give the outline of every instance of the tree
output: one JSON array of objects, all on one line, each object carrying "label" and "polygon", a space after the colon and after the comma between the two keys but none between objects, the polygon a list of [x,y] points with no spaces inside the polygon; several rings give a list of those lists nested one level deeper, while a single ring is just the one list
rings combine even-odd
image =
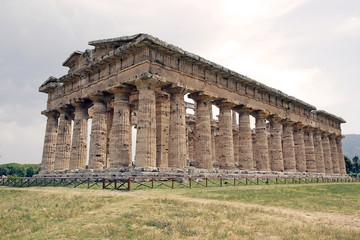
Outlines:
[{"label": "tree", "polygon": [[353,169],[353,164],[351,160],[346,156],[344,156],[345,163],[346,167],[346,173],[348,174],[352,173]]},{"label": "tree", "polygon": [[360,169],[359,158],[358,156],[354,156],[352,160],[353,162],[353,172],[358,174],[360,173]]},{"label": "tree", "polygon": [[26,177],[32,177],[34,175],[34,171],[33,166],[32,168],[31,166],[27,168],[26,171]]}]

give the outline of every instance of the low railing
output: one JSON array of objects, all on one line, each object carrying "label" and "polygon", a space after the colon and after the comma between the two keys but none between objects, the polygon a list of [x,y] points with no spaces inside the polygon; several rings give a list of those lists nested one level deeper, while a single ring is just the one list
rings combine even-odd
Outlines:
[{"label": "low railing", "polygon": [[203,177],[186,178],[180,177],[131,177],[127,178],[118,178],[114,179],[98,178],[0,178],[0,186],[17,187],[44,187],[46,186],[59,187],[85,188],[123,190],[128,191],[142,189],[163,189],[198,188],[217,187],[236,186],[259,185],[290,184],[324,183],[341,182],[360,182],[360,178],[349,178],[345,179],[341,178],[288,178],[284,177],[270,178],[250,178],[244,177],[240,178],[229,178],[215,177],[211,178]]}]

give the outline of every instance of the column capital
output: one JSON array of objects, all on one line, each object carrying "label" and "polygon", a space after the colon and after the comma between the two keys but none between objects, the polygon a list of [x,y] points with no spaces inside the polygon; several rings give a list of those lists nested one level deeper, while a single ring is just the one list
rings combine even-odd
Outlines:
[{"label": "column capital", "polygon": [[203,92],[194,92],[189,94],[189,98],[193,99],[195,101],[209,101],[214,99],[215,98],[211,96],[206,94]]},{"label": "column capital", "polygon": [[91,103],[92,102],[88,99],[82,98],[74,98],[70,100],[70,104],[75,107],[88,107]]},{"label": "column capital", "polygon": [[315,128],[314,127],[313,132],[317,134],[322,134],[323,131],[319,128]]},{"label": "column capital", "polygon": [[94,102],[100,102],[107,103],[111,98],[109,94],[105,92],[99,91],[95,91],[97,92],[93,92],[89,97],[91,101],[92,100]]},{"label": "column capital", "polygon": [[315,128],[311,126],[305,126],[304,129],[305,132],[313,132]]},{"label": "column capital", "polygon": [[281,119],[281,124],[284,126],[292,126],[296,123],[295,122],[287,118],[282,120]]},{"label": "column capital", "polygon": [[330,138],[335,140],[337,136],[335,133],[330,133],[329,135],[329,139]]},{"label": "column capital", "polygon": [[181,94],[185,95],[188,91],[187,86],[184,85],[180,83],[175,83],[177,84],[167,85],[169,86],[164,86],[163,85],[162,90],[170,94]]},{"label": "column capital", "polygon": [[107,91],[114,94],[121,93],[127,93],[129,94],[135,90],[135,87],[131,86],[128,86],[124,87],[118,87],[112,88],[108,90]]},{"label": "column capital", "polygon": [[330,133],[328,132],[322,131],[322,133],[321,133],[323,137],[329,137],[330,135]]},{"label": "column capital", "polygon": [[336,138],[336,140],[340,141],[344,138],[346,137],[343,135],[337,135]]},{"label": "column capital", "polygon": [[56,110],[45,110],[40,113],[43,115],[44,115],[49,118],[50,117],[58,118],[59,116],[59,112]]},{"label": "column capital", "polygon": [[253,109],[248,107],[246,107],[243,105],[238,105],[234,107],[233,106],[233,110],[240,114],[244,113],[249,114],[253,111]]},{"label": "column capital", "polygon": [[256,110],[251,113],[253,117],[261,119],[266,119],[269,115],[270,114],[262,110]]},{"label": "column capital", "polygon": [[268,116],[268,120],[271,122],[280,122],[280,124],[282,119],[276,114],[273,114]]},{"label": "column capital", "polygon": [[74,111],[74,107],[71,105],[63,104],[65,105],[60,105],[57,109],[58,112],[61,113],[65,113],[72,114]]},{"label": "column capital", "polygon": [[165,79],[159,76],[153,74],[147,73],[146,74],[142,74],[138,77],[137,75],[136,78],[130,81],[129,83],[134,85],[138,88],[136,89],[143,89],[145,88],[150,89],[154,89],[168,84]]},{"label": "column capital", "polygon": [[306,125],[301,122],[297,122],[295,123],[294,124],[294,128],[301,129],[303,129],[305,126]]},{"label": "column capital", "polygon": [[217,107],[222,108],[228,109],[232,110],[231,109],[235,104],[229,100],[224,98],[220,99],[218,99],[214,101],[214,103]]}]

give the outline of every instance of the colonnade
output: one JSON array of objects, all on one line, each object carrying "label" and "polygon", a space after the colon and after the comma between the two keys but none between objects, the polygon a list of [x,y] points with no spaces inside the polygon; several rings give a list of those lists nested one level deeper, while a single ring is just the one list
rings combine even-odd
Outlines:
[{"label": "colonnade", "polygon": [[[189,91],[182,85],[167,86],[155,79],[137,79],[131,86],[114,88],[103,92],[96,92],[85,98],[71,100],[69,104],[61,106],[57,109],[42,112],[47,118],[42,163],[42,171],[85,169],[87,163],[88,107],[92,106],[92,119],[88,169],[125,168],[132,166],[132,155],[135,154],[135,164],[146,171],[158,168],[184,169],[190,166],[197,168],[211,170],[215,167],[220,169],[231,170],[322,173],[329,174],[346,174],[341,140],[343,136],[333,134],[320,129],[287,119],[283,119],[275,114],[271,114],[264,109],[254,109],[241,105],[236,105],[230,101],[213,97],[200,92],[193,92],[188,95],[195,102],[194,107],[195,117],[193,121],[187,121],[187,117],[184,96]],[[131,114],[136,111],[130,100],[130,94],[138,90],[138,100],[136,108],[137,122],[132,122]],[[132,154],[132,124],[137,126],[136,151]],[[212,107],[214,103],[219,109],[218,122],[214,123],[212,116]],[[250,116],[255,117],[255,132],[251,129]],[[113,101],[113,108],[109,108],[109,101]]]}]

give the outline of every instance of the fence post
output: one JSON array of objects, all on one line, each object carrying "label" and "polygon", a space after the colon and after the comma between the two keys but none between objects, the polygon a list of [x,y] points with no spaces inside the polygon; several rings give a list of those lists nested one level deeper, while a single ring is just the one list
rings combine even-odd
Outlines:
[{"label": "fence post", "polygon": [[257,178],[257,185],[259,185],[259,178]]},{"label": "fence post", "polygon": [[174,189],[174,178],[172,178],[172,189]]},{"label": "fence post", "polygon": [[153,190],[154,186],[154,178],[152,178],[151,181],[151,187]]},{"label": "fence post", "polygon": [[220,187],[222,187],[222,178],[220,178]]},{"label": "fence post", "polygon": [[102,183],[102,187],[104,190],[106,186],[105,185],[105,178],[103,178],[102,181],[103,185]]},{"label": "fence post", "polygon": [[246,176],[246,185],[248,185],[248,178]]},{"label": "fence post", "polygon": [[128,183],[128,191],[132,190],[131,189],[131,177],[129,177],[127,181]]},{"label": "fence post", "polygon": [[234,179],[234,186],[236,186],[235,176]]},{"label": "fence post", "polygon": [[189,187],[192,188],[192,184],[191,181],[192,181],[190,176],[189,181]]},{"label": "fence post", "polygon": [[205,178],[206,185],[205,183],[206,187],[208,187],[208,178]]},{"label": "fence post", "polygon": [[278,178],[276,176],[276,180],[275,184],[278,184]]}]

